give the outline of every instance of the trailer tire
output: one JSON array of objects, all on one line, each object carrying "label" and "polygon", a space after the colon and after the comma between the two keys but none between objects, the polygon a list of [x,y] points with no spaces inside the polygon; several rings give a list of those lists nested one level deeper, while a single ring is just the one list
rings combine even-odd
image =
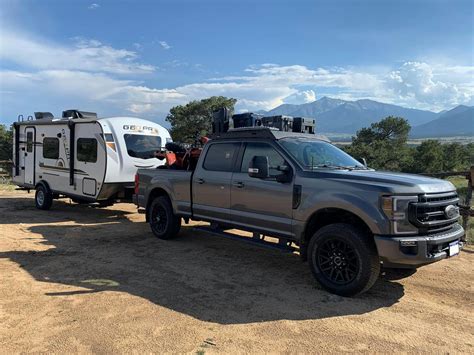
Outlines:
[{"label": "trailer tire", "polygon": [[173,209],[170,201],[167,196],[157,196],[151,203],[148,212],[149,213],[148,218],[151,229],[153,233],[157,238],[166,240],[175,238],[179,232],[181,225],[181,218],[173,213]]},{"label": "trailer tire", "polygon": [[340,223],[336,223],[323,227],[317,231],[311,239],[308,248],[308,259],[310,268],[314,276],[321,285],[327,290],[335,294],[348,297],[363,293],[370,289],[374,284],[378,278],[380,273],[380,263],[376,248],[369,234],[348,224]]},{"label": "trailer tire", "polygon": [[51,208],[53,200],[53,195],[50,189],[43,184],[39,184],[36,188],[35,198],[35,202],[36,208],[43,210],[48,210]]}]

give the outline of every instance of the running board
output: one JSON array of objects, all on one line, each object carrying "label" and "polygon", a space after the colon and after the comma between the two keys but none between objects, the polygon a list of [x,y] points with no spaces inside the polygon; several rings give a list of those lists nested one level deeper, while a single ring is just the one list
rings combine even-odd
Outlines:
[{"label": "running board", "polygon": [[276,243],[270,242],[260,238],[252,237],[247,237],[238,235],[220,230],[213,229],[209,227],[203,226],[196,226],[191,228],[199,231],[203,231],[218,236],[224,237],[229,239],[236,240],[259,246],[265,248],[274,250],[278,250],[283,252],[292,253],[299,250],[299,248],[284,244],[280,243]]}]

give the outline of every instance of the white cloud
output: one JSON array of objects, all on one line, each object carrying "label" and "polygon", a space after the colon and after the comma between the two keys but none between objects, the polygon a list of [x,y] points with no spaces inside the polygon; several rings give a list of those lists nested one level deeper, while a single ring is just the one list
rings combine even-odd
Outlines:
[{"label": "white cloud", "polygon": [[[458,104],[473,104],[474,86],[472,79],[474,67],[430,65],[426,63],[407,62],[395,69],[339,67],[327,68],[311,68],[301,65],[280,66],[274,63],[248,67],[241,75],[220,77],[170,88],[156,88],[137,80],[137,73],[148,73],[155,68],[138,62],[134,52],[112,48],[94,40],[76,39],[73,47],[67,47],[50,44],[41,44],[21,38],[29,47],[25,49],[29,56],[20,54],[15,58],[10,52],[19,43],[18,36],[6,46],[10,51],[1,51],[2,58],[28,67],[22,70],[0,70],[1,114],[7,109],[24,110],[60,110],[70,107],[78,107],[99,112],[103,115],[131,113],[146,117],[161,118],[161,122],[171,106],[216,95],[238,98],[237,112],[274,108],[283,103],[304,103],[316,100],[316,92],[343,99],[354,99],[367,98],[414,107],[436,110],[450,108]],[[46,101],[50,107],[29,107]],[[72,52],[79,57],[74,59],[68,52]],[[124,79],[125,74],[134,80]],[[170,62],[178,65],[182,62]]]},{"label": "white cloud", "polygon": [[80,70],[121,74],[129,74],[146,73],[154,71],[155,67],[137,62],[138,57],[136,53],[132,51],[124,49],[116,49],[110,46],[103,44],[99,41],[91,39],[86,39],[78,37],[73,39],[72,45],[67,46],[54,43],[49,43],[39,38],[34,38],[17,31],[2,30],[2,37],[0,55],[0,59],[15,63],[30,68],[35,68],[43,70]]},{"label": "white cloud", "polygon": [[92,4],[88,6],[89,11],[90,10],[94,10],[100,7],[100,5],[96,3],[92,3]]},{"label": "white cloud", "polygon": [[172,47],[165,41],[160,41],[158,42],[161,47],[165,50],[168,50]]},{"label": "white cloud", "polygon": [[444,108],[461,103],[466,103],[470,101],[474,95],[474,85],[473,80],[474,67],[459,67],[435,66],[420,62],[406,62],[399,68],[393,71],[388,75],[387,82],[388,86],[399,99],[417,106]]},{"label": "white cloud", "polygon": [[300,104],[314,102],[316,99],[316,94],[314,90],[305,90],[303,91],[299,91],[285,98],[284,97],[284,102],[288,104]]}]

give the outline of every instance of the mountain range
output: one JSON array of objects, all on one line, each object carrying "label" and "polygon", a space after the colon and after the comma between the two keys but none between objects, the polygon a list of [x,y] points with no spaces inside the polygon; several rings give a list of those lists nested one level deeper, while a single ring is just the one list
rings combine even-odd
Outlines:
[{"label": "mountain range", "polygon": [[307,117],[316,119],[316,127],[318,132],[325,133],[354,134],[358,130],[382,119],[388,116],[396,116],[406,118],[412,127],[411,136],[416,137],[474,136],[474,107],[460,105],[448,111],[435,112],[402,107],[366,99],[351,101],[324,97],[316,101],[299,105],[289,104],[284,104],[264,113],[266,115],[282,115]]}]

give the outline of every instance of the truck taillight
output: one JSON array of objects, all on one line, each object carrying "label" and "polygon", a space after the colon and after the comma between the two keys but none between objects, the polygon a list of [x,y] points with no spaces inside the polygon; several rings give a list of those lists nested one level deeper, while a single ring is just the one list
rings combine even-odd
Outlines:
[{"label": "truck taillight", "polygon": [[139,175],[137,174],[135,174],[134,185],[134,192],[137,196],[138,195],[139,185]]}]

